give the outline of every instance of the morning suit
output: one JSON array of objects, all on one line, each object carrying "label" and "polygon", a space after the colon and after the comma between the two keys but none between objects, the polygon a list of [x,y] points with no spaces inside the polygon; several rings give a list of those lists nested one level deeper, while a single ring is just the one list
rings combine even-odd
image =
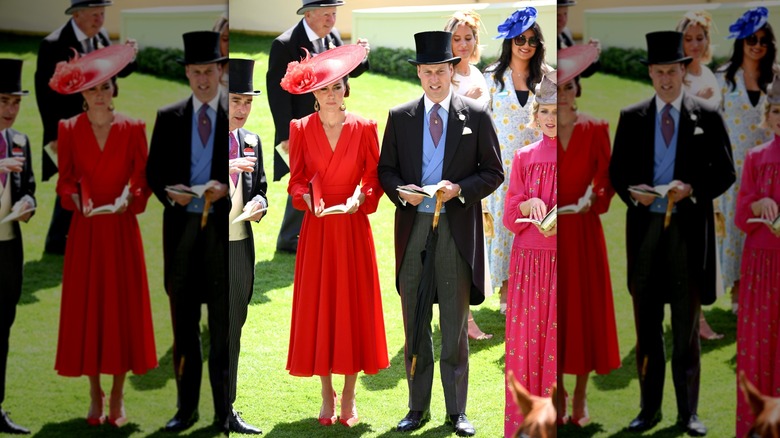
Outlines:
[{"label": "morning suit", "polygon": [[[481,200],[495,190],[504,180],[497,138],[488,111],[474,100],[452,94],[446,113],[446,130],[442,140],[444,149],[440,178],[460,185],[462,200],[455,198],[445,203],[446,212],[441,215],[439,226],[439,239],[436,252],[436,279],[442,337],[441,370],[447,414],[465,413],[468,385],[468,349],[467,326],[468,304],[476,305],[484,301],[484,245]],[[407,341],[411,337],[417,291],[421,268],[420,256],[433,215],[426,212],[418,214],[418,207],[403,203],[395,187],[412,183],[422,186],[423,150],[431,134],[425,130],[426,118],[425,97],[391,108],[385,130],[378,167],[379,178],[384,191],[396,206],[395,224],[396,288],[401,296]],[[429,322],[419,354],[414,381],[409,381],[409,410],[422,411],[429,409],[433,374],[433,347]],[[405,347],[405,362],[408,378],[411,364],[408,341]]]},{"label": "morning suit", "polygon": [[[231,407],[236,398],[237,374],[242,328],[247,318],[248,308],[253,290],[255,250],[251,223],[246,220],[230,226],[229,259],[230,263],[229,280],[229,356],[230,369],[229,400]],[[263,204],[268,205],[266,194],[267,182],[263,166],[262,146],[258,135],[240,127],[235,133],[239,148],[239,157],[253,156],[257,158],[253,172],[243,172],[239,175],[237,188],[231,181],[229,196],[231,208],[230,216],[231,222],[233,218],[242,212],[244,206],[256,196],[261,196]],[[249,145],[246,141],[247,136],[254,136],[257,144]]]},{"label": "morning suit", "polygon": [[[0,278],[2,282],[0,289],[0,407],[4,401],[7,360],[9,347],[10,330],[15,318],[16,307],[21,297],[24,261],[21,228],[18,221],[14,221],[4,224],[0,224]],[[0,135],[4,136],[7,147],[5,157],[13,157],[12,148],[21,148],[25,161],[21,172],[15,172],[7,173],[5,186],[0,191],[0,203],[7,199],[10,203],[4,207],[11,207],[27,194],[34,199],[34,195],[36,186],[32,166],[31,154],[28,137],[13,128],[7,128],[4,132],[0,130]],[[0,211],[6,210],[0,204]],[[11,237],[7,241],[4,237]],[[1,219],[6,215],[0,215]]]},{"label": "morning suit", "polygon": [[[668,146],[669,150],[676,149],[671,157],[664,156],[664,146],[659,146],[659,101],[655,97],[622,110],[616,133],[610,169],[611,182],[617,193],[628,207],[626,215],[626,238],[628,287],[633,299],[637,338],[636,353],[641,392],[642,418],[652,418],[661,408],[665,367],[663,330],[664,304],[670,303],[672,318],[673,342],[672,371],[679,417],[686,420],[697,413],[699,393],[700,367],[699,318],[700,304],[712,304],[715,299],[715,241],[712,200],[726,190],[736,180],[729,141],[721,116],[701,100],[683,93],[679,110],[672,110],[676,125],[673,140]],[[665,198],[658,204],[647,207],[635,202],[628,190],[628,186],[642,184],[653,185],[659,169],[666,166],[673,178],[691,185],[693,195],[676,202],[668,229],[664,229]]]},{"label": "morning suit", "polygon": [[[74,30],[75,23],[72,19],[44,38],[39,47],[35,77],[35,92],[38,108],[43,124],[43,147],[58,138],[58,121],[68,119],[82,112],[84,99],[80,93],[64,95],[51,89],[48,84],[55,71],[57,62],[67,61],[75,56],[74,50],[80,55],[86,53],[85,48],[79,40]],[[50,226],[46,241],[46,251],[60,252],[64,253],[65,241],[69,229],[72,212],[62,208],[58,198],[56,199]],[[41,152],[42,169],[42,181],[48,181],[57,171],[57,166],[47,153]],[[106,29],[101,29],[92,40],[92,50],[111,45]],[[117,76],[126,77],[136,69],[136,62],[132,60]],[[119,91],[116,87],[114,96]]]},{"label": "morning suit", "polygon": [[[210,335],[209,371],[215,414],[218,421],[226,420],[228,413],[228,225],[229,201],[227,196],[212,203],[206,226],[201,229],[201,213],[188,211],[188,206],[173,204],[166,194],[165,186],[180,184],[191,186],[191,159],[194,147],[200,147],[200,139],[193,137],[193,96],[179,102],[162,108],[158,112],[151,140],[147,171],[148,184],[164,207],[163,222],[164,283],[170,302],[174,333],[173,364],[177,383],[179,412],[187,417],[198,408],[202,368],[200,332],[201,303],[206,303],[208,310],[208,324]],[[226,99],[219,95],[211,136],[213,140],[213,152],[210,165],[210,178],[228,185],[227,163],[228,159],[228,116]],[[204,198],[191,201],[202,203]]]},{"label": "morning suit", "polygon": [[[311,54],[318,53],[321,48],[316,48],[308,36],[302,19],[299,23],[283,33],[273,41],[269,55],[269,63],[266,78],[267,93],[275,128],[274,146],[289,139],[290,123],[293,119],[300,119],[314,112],[315,99],[312,93],[294,95],[282,89],[280,83],[286,72],[288,64],[293,61],[299,61],[306,57],[306,50]],[[294,251],[297,247],[298,236],[303,218],[303,211],[297,210],[292,206],[291,199],[288,195],[287,203],[276,247]],[[274,167],[273,180],[278,181],[288,173],[289,169],[277,151],[274,148]],[[326,37],[327,47],[343,45],[340,34],[334,27]],[[369,69],[369,63],[367,58],[348,75],[355,78]]]}]

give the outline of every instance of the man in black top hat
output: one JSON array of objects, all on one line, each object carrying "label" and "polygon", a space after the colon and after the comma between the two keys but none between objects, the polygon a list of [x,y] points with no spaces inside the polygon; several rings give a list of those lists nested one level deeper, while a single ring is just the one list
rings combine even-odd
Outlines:
[{"label": "man in black top hat", "polygon": [[15,318],[17,304],[21,296],[24,258],[20,221],[27,222],[34,212],[29,210],[35,207],[35,185],[28,136],[12,128],[20,107],[22,97],[29,93],[21,87],[22,60],[14,59],[0,59],[0,220],[5,219],[15,211],[26,212],[14,219],[0,224],[0,277],[3,283],[0,289],[0,433],[19,434],[30,434],[29,430],[14,423],[2,408],[5,395],[5,383],[10,334],[10,330]]},{"label": "man in black top hat", "polygon": [[[280,145],[288,154],[289,126],[291,120],[300,119],[314,112],[314,98],[312,93],[293,95],[282,89],[280,83],[286,72],[287,66],[291,61],[299,61],[306,56],[306,51],[312,54],[320,53],[330,48],[343,45],[339,32],[335,27],[337,7],[344,4],[344,0],[303,0],[296,14],[305,16],[299,23],[286,31],[273,41],[269,55],[269,64],[266,79],[266,89],[275,127],[274,145]],[[293,253],[297,252],[297,245],[304,212],[296,209],[292,206],[292,198],[288,196],[284,215],[277,240],[277,251]],[[274,181],[278,181],[289,172],[289,167],[276,149],[274,155]],[[356,43],[366,48],[367,58],[348,76],[356,77],[369,69],[368,54],[370,47],[367,39],[358,39]]]},{"label": "man in black top hat", "polygon": [[422,264],[420,255],[426,244],[426,237],[432,225],[435,199],[396,191],[397,187],[409,184],[423,185],[442,184],[444,206],[439,221],[435,261],[435,292],[439,305],[442,349],[440,358],[441,378],[444,391],[447,419],[458,436],[472,436],[476,431],[465,415],[468,389],[469,349],[467,331],[469,304],[476,305],[484,301],[484,243],[481,200],[498,188],[504,178],[497,137],[488,111],[471,99],[463,98],[451,91],[451,81],[458,58],[452,56],[450,32],[430,31],[415,34],[416,58],[408,61],[416,67],[424,93],[422,97],[390,109],[377,169],[380,181],[389,199],[396,205],[395,222],[396,285],[401,298],[406,333],[405,360],[409,390],[408,413],[398,424],[397,431],[411,431],[419,428],[429,419],[434,360],[430,321],[421,337],[414,377],[411,376],[410,339],[414,329],[418,286],[421,281]]},{"label": "man in black top hat", "polygon": [[[71,15],[71,19],[42,40],[39,48],[35,78],[36,101],[43,124],[43,145],[56,156],[57,148],[58,121],[70,118],[82,112],[84,102],[80,93],[68,95],[59,94],[50,88],[48,83],[53,75],[57,63],[68,60],[74,56],[74,50],[81,55],[111,44],[108,33],[103,27],[106,6],[112,6],[112,0],[71,0],[71,6],[65,10],[65,14]],[[57,196],[44,249],[49,254],[64,254],[65,246],[72,213],[62,208]],[[49,153],[41,153],[42,181],[48,181],[57,171],[57,164]],[[132,73],[137,66],[134,60],[117,75],[124,78]],[[128,39],[126,43],[137,49],[136,40]]]},{"label": "man in black top hat", "polygon": [[[200,333],[201,303],[207,304],[210,338],[209,371],[215,415],[215,424],[220,430],[227,431],[229,417],[228,384],[228,215],[230,207],[228,197],[228,138],[223,135],[228,129],[228,115],[225,98],[219,91],[219,80],[222,73],[221,62],[226,59],[220,53],[218,32],[198,31],[183,34],[185,57],[182,61],[193,95],[159,110],[151,139],[147,170],[148,184],[164,207],[163,226],[164,282],[170,302],[174,333],[173,362],[178,394],[178,411],[165,427],[169,431],[183,431],[197,422],[202,368]],[[184,194],[181,190],[204,185],[209,187],[201,197]]]},{"label": "man in black top hat", "polygon": [[[237,375],[240,346],[241,331],[246,319],[253,290],[255,253],[253,236],[250,221],[259,221],[265,214],[268,203],[266,195],[267,181],[263,167],[261,142],[257,135],[243,128],[250,114],[254,97],[260,95],[261,91],[253,89],[253,74],[254,60],[231,58],[229,64],[229,141],[230,145],[229,160],[230,185],[229,198],[231,206],[230,212],[229,251],[230,270],[229,277],[229,316],[230,382],[229,395],[230,409],[229,428],[231,432],[250,434],[261,434],[261,430],[245,422],[233,408],[236,398]],[[233,222],[245,212],[248,216],[235,223]]]},{"label": "man in black top hat", "polygon": [[[699,304],[711,304],[715,299],[715,242],[712,201],[735,181],[729,138],[720,115],[683,91],[684,70],[692,58],[684,56],[681,32],[664,31],[647,34],[648,58],[642,62],[647,65],[656,96],[622,110],[617,128],[610,168],[611,183],[628,208],[626,218],[627,280],[633,302],[637,336],[636,357],[641,393],[641,411],[628,427],[630,431],[647,431],[660,421],[665,369],[665,353],[663,331],[664,305],[670,303],[673,335],[672,374],[677,402],[677,423],[691,435],[702,436],[708,431],[697,415],[700,377]],[[670,183],[673,187],[663,198],[647,194],[647,190]]]}]

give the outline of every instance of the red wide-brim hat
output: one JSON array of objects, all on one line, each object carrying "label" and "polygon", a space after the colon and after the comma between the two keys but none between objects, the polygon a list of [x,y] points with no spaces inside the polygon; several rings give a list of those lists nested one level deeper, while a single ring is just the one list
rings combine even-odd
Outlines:
[{"label": "red wide-brim hat", "polygon": [[313,56],[307,52],[306,58],[299,62],[295,61],[288,64],[287,71],[280,84],[282,88],[292,94],[304,94],[331,85],[346,76],[356,68],[366,56],[366,50],[360,45],[343,45]]},{"label": "red wide-brim hat", "polygon": [[57,63],[55,72],[49,82],[50,88],[61,94],[73,94],[87,90],[108,80],[117,75],[124,67],[130,63],[135,55],[134,49],[127,45],[114,45],[96,50],[86,55],[81,55],[74,50],[74,57],[69,61],[62,61]]},{"label": "red wide-brim hat", "polygon": [[564,84],[572,80],[578,76],[590,66],[598,57],[598,52],[597,48],[589,44],[579,44],[558,50],[557,54],[558,60],[557,68],[558,72],[558,84]]}]

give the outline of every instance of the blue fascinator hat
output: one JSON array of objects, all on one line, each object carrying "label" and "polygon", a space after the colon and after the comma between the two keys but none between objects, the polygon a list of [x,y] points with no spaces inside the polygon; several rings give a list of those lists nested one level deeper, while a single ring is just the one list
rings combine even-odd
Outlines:
[{"label": "blue fascinator hat", "polygon": [[753,34],[761,28],[767,23],[769,12],[767,8],[763,7],[757,7],[747,11],[735,22],[729,26],[729,30],[730,34],[727,38],[743,39]]},{"label": "blue fascinator hat", "polygon": [[536,22],[537,10],[533,7],[522,7],[514,12],[501,24],[497,27],[498,35],[493,39],[511,39],[521,34],[531,27]]}]

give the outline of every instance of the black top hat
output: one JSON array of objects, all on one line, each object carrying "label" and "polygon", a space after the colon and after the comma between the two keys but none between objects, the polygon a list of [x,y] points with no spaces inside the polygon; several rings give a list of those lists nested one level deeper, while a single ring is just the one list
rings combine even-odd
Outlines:
[{"label": "black top hat", "polygon": [[9,59],[5,58],[0,60],[0,94],[9,94],[23,96],[29,94],[29,90],[21,90],[21,78],[23,61],[18,59]]},{"label": "black top hat", "polygon": [[691,62],[693,58],[684,56],[683,43],[683,33],[674,31],[659,31],[646,34],[646,38],[648,50],[648,55],[647,59],[639,59],[644,65],[658,64],[667,64],[682,63],[687,64]]},{"label": "black top hat", "polygon": [[462,59],[459,57],[454,57],[451,46],[451,41],[452,33],[444,31],[427,31],[414,34],[416,48],[416,59],[407,59],[412,65],[450,63],[457,64]]},{"label": "black top hat", "polygon": [[77,9],[93,7],[99,7],[110,6],[114,3],[110,0],[71,0],[71,6],[65,10],[65,14],[69,15]]},{"label": "black top hat", "polygon": [[177,61],[183,65],[193,64],[203,64],[218,63],[227,60],[227,57],[221,55],[220,46],[220,33],[211,31],[196,31],[186,33],[182,35],[184,43],[184,58]]},{"label": "black top hat", "polygon": [[576,1],[572,0],[557,0],[557,5],[558,7],[569,6],[574,6],[576,5]]},{"label": "black top hat", "polygon": [[256,96],[261,94],[261,90],[253,90],[253,69],[255,61],[250,59],[230,58],[229,61],[229,93]]},{"label": "black top hat", "polygon": [[297,15],[303,15],[307,10],[316,8],[325,7],[330,7],[341,6],[346,3],[342,0],[303,0],[302,2],[303,6],[297,10]]}]

